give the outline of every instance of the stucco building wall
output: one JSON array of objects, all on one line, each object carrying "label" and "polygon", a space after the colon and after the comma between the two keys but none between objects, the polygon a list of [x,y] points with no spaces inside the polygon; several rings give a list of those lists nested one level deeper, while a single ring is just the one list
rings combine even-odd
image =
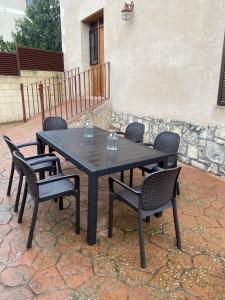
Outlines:
[{"label": "stucco building wall", "polygon": [[178,0],[165,1],[161,0],[157,1],[139,0],[134,1],[135,6],[132,20],[128,22],[122,21],[120,12],[124,2],[111,0],[84,1],[72,0],[61,0],[62,16],[63,48],[65,56],[65,67],[69,69],[75,66],[88,67],[88,35],[85,39],[86,24],[82,24],[82,20],[100,9],[104,7],[104,23],[105,61],[111,61],[111,97],[113,110],[141,115],[150,115],[162,118],[181,118],[188,121],[209,122],[220,124],[224,124],[225,109],[217,106],[217,97],[221,60],[225,22],[225,2],[221,0],[190,1]]},{"label": "stucco building wall", "polygon": [[19,18],[23,17],[25,15],[26,5],[26,0],[0,0],[0,29],[1,27],[0,35],[3,35],[3,39],[6,41],[11,41],[12,39],[11,32],[15,32],[15,21]]},{"label": "stucco building wall", "polygon": [[125,129],[128,123],[136,120],[146,123],[146,139],[153,140],[158,133],[164,130],[170,130],[179,133],[181,137],[180,158],[185,162],[221,176],[225,176],[225,107],[217,107],[217,99],[225,26],[225,0],[186,1],[182,0],[158,1],[134,0],[134,11],[132,19],[128,22],[122,21],[121,10],[124,4],[124,0],[98,0],[94,1],[84,0],[61,0],[62,26],[62,34],[65,68],[69,69],[79,65],[81,69],[89,68],[89,55],[88,26],[81,21],[101,9],[104,9],[104,43],[105,61],[109,61],[111,65],[111,97],[112,125],[117,128]]}]

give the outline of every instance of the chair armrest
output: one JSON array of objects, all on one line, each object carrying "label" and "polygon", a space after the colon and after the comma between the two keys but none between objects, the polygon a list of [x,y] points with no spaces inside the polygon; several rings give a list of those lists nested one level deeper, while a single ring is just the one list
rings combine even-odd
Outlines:
[{"label": "chair armrest", "polygon": [[[170,153],[166,154],[167,156],[167,167],[168,165],[168,164],[169,160],[168,162],[169,157],[173,157],[176,158],[177,161],[178,152],[175,153]],[[160,166],[158,167],[165,168],[165,165],[162,163],[157,164]],[[176,167],[177,163],[173,166]]]},{"label": "chair armrest", "polygon": [[115,131],[115,133],[121,135],[125,135],[125,133],[120,131]]},{"label": "chair armrest", "polygon": [[40,146],[40,143],[37,141],[33,141],[29,142],[20,144],[17,144],[17,147],[20,148],[26,147],[34,145]]},{"label": "chair armrest", "polygon": [[41,153],[41,144],[37,141],[33,141],[29,142],[20,144],[17,144],[18,149],[19,148],[22,148],[31,146],[35,146],[36,144],[37,148],[37,152],[38,154]]},{"label": "chair armrest", "polygon": [[45,179],[37,181],[37,184],[38,186],[48,183],[56,182],[62,180],[73,178],[75,180],[75,184],[76,186],[76,183],[79,188],[80,179],[79,175],[74,174],[68,175],[63,175],[63,173],[59,174],[61,175],[60,177],[52,178],[51,177],[51,176]]},{"label": "chair armrest", "polygon": [[166,155],[169,157],[170,156],[177,156],[178,154],[178,152],[174,153],[170,153]]},{"label": "chair armrest", "polygon": [[139,191],[137,191],[128,186],[122,182],[114,178],[110,177],[108,178],[109,182],[109,186],[110,192],[114,193],[114,187],[113,183],[115,182],[119,185],[123,187],[128,190],[137,195],[139,195],[142,193]]},{"label": "chair armrest", "polygon": [[146,143],[142,143],[142,145],[152,147],[154,146],[154,144],[150,142]]}]

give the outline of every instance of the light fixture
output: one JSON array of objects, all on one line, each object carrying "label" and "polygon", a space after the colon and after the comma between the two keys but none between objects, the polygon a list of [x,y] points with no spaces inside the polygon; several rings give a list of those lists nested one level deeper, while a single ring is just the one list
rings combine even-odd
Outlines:
[{"label": "light fixture", "polygon": [[133,12],[134,6],[134,4],[132,0],[131,3],[129,3],[125,2],[124,5],[124,6],[121,12],[122,12],[122,20],[129,21]]}]

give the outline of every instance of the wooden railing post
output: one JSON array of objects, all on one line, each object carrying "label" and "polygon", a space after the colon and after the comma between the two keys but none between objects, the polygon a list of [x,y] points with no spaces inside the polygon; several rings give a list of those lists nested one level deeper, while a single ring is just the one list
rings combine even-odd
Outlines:
[{"label": "wooden railing post", "polygon": [[42,122],[42,124],[45,118],[45,114],[44,101],[43,85],[40,81],[39,87],[39,91],[40,101],[41,108]]},{"label": "wooden railing post", "polygon": [[21,98],[22,102],[23,117],[23,121],[25,124],[26,120],[26,112],[25,105],[24,92],[23,83],[20,83]]}]

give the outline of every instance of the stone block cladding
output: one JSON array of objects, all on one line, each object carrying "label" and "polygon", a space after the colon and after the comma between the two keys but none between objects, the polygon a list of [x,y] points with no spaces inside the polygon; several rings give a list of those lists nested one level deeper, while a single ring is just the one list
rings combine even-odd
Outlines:
[{"label": "stone block cladding", "polygon": [[179,153],[179,160],[190,165],[212,173],[218,176],[225,177],[225,125],[224,127],[217,125],[208,125],[197,123],[171,119],[163,119],[151,117],[143,117],[135,116],[130,114],[113,112],[111,115],[111,123],[112,127],[124,131],[128,124],[135,121],[143,123],[145,126],[145,142],[149,141],[154,142],[155,138],[160,132],[167,131],[175,132],[179,134],[181,138]]}]

